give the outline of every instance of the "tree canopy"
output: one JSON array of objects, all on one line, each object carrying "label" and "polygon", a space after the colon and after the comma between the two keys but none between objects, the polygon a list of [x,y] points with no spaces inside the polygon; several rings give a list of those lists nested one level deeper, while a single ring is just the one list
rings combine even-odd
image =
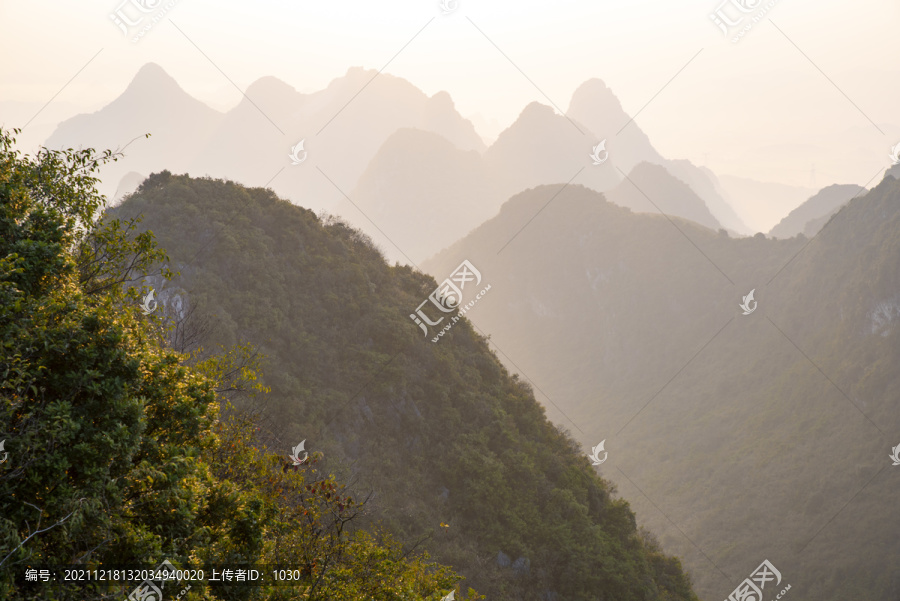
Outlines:
[{"label": "tree canopy", "polygon": [[385,533],[349,528],[351,521],[365,513],[365,503],[346,494],[343,484],[317,468],[316,456],[296,471],[283,469],[284,459],[268,450],[253,415],[231,409],[224,391],[240,389],[250,395],[266,391],[255,382],[258,362],[247,360],[243,346],[200,360],[172,348],[171,326],[163,315],[142,316],[137,302],[142,290],[134,285],[151,272],[171,278],[151,232],[136,233],[137,219],[124,222],[104,217],[104,199],[95,192],[94,170],[117,156],[86,151],[43,151],[28,158],[13,150],[13,132],[0,131],[0,435],[9,458],[0,466],[0,597],[7,599],[96,599],[125,596],[136,584],[26,583],[21,576],[29,566],[79,566],[92,569],[108,565],[155,567],[165,560],[184,568],[214,564],[292,566],[303,576],[289,586],[231,587],[193,582],[183,599],[439,599],[460,580],[450,569],[430,563],[424,555],[410,555]]}]

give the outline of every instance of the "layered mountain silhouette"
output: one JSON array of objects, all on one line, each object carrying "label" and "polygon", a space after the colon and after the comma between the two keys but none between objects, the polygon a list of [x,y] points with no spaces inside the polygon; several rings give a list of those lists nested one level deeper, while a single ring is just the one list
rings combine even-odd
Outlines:
[{"label": "layered mountain silhouette", "polygon": [[[560,115],[551,107],[533,101],[480,157],[457,158],[427,169],[422,164],[432,152],[425,142],[405,135],[384,146],[351,195],[335,211],[370,234],[391,260],[422,261],[494,214],[510,195],[541,185],[566,182],[609,193],[610,201],[643,212],[659,212],[691,219],[712,229],[724,228],[742,233],[749,231],[728,206],[713,174],[684,160],[667,160],[658,154],[635,123],[631,123],[617,137],[611,124],[629,121],[616,98],[600,80],[592,80],[575,91],[569,116]],[[591,159],[592,149],[605,139],[605,151],[599,151],[600,165]],[[414,228],[407,227],[410,213],[420,216]],[[608,139],[597,133],[595,129],[613,132]],[[584,123],[571,117],[575,112],[590,122]],[[468,170],[457,170],[457,161],[469,165]],[[393,166],[380,173],[381,165]],[[459,211],[471,211],[471,215],[459,215]],[[650,190],[641,192],[642,183]]]},{"label": "layered mountain silhouette", "polygon": [[594,78],[585,82],[575,90],[570,100],[567,115],[579,122],[597,135],[609,140],[607,147],[611,155],[615,157],[617,166],[627,173],[641,162],[648,162],[662,164],[665,160],[652,145],[648,137],[635,122],[631,121],[618,99],[602,80]]},{"label": "layered mountain silhouette", "polygon": [[[815,240],[755,237],[736,239],[680,218],[630,212],[583,186],[545,186],[519,194],[504,205],[498,215],[422,266],[441,280],[465,258],[475,265],[493,290],[465,315],[489,338],[506,364],[533,384],[551,419],[570,430],[586,452],[603,439],[610,458],[599,471],[614,481],[669,552],[681,554],[692,571],[700,598],[723,599],[765,558],[778,567],[798,600],[846,599],[865,589],[873,599],[890,599],[899,593],[900,517],[893,507],[900,488],[888,456],[900,429],[895,391],[900,387],[900,253],[900,182],[888,175],[878,187],[845,203]],[[739,305],[752,289],[755,301],[748,316]],[[541,211],[547,196],[554,193],[555,201]]]},{"label": "layered mountain silhouette", "polygon": [[660,212],[685,218],[712,229],[721,227],[704,202],[688,185],[674,176],[661,165],[643,162],[633,168],[627,179],[604,195],[610,202],[637,212],[655,213]]},{"label": "layered mountain silhouette", "polygon": [[865,188],[854,184],[842,185],[836,184],[824,188],[801,205],[792,211],[769,232],[770,236],[778,238],[789,238],[801,233],[808,237],[815,236],[829,218],[855,197],[865,192]]},{"label": "layered mountain silhouette", "polygon": [[339,205],[338,212],[368,232],[379,226],[372,236],[387,256],[403,260],[418,261],[447,246],[494,214],[496,210],[496,199],[500,193],[479,153],[473,150],[465,151],[453,145],[445,138],[435,133],[405,128],[394,133],[377,152],[348,200]]},{"label": "layered mountain silhouette", "polygon": [[[434,523],[453,518],[454,535],[428,543],[432,551],[498,598],[587,598],[598,589],[611,599],[690,599],[680,565],[634,529],[629,503],[670,554],[684,557],[703,599],[724,598],[765,558],[779,567],[797,601],[856,598],[860,589],[886,601],[900,596],[900,518],[892,508],[900,489],[886,460],[900,426],[896,416],[900,353],[900,167],[893,167],[874,190],[834,185],[810,197],[808,190],[724,177],[686,161],[663,158],[601,80],[589,80],[574,92],[566,115],[534,102],[487,148],[444,91],[429,97],[404,79],[355,68],[320,91],[305,95],[272,76],[254,81],[239,104],[223,115],[190,97],[156,64],[143,67],[122,95],[98,112],[63,121],[47,145],[127,148],[127,157],[102,171],[107,193],[127,197],[120,211],[143,213],[182,274],[176,283],[193,304],[218,317],[217,344],[251,339],[275,359],[270,381],[290,437],[326,440],[328,457],[380,488],[382,515],[403,541],[415,541]],[[464,259],[473,263],[492,292],[466,313],[479,336],[464,321],[434,346],[409,317]],[[766,236],[734,237],[752,231],[737,214],[756,198],[778,216],[795,209]],[[289,205],[274,193],[298,205],[334,211],[369,234],[388,259],[420,264],[434,281],[403,265],[387,266],[367,236],[340,221]],[[615,499],[605,480],[593,479],[582,456],[603,439],[610,459],[598,468],[628,502]],[[256,185],[250,190],[226,182],[151,173],[164,168]],[[574,441],[547,424],[525,381],[532,385],[552,421],[568,430]],[[520,377],[509,377],[487,350],[488,340],[508,369]],[[738,306],[754,291],[753,312]],[[603,161],[589,155],[604,140]]]},{"label": "layered mountain silhouette", "polygon": [[[449,96],[445,91],[429,97],[404,79],[355,67],[317,93],[302,94],[275,77],[262,77],[247,88],[240,103],[223,115],[186,94],[158,65],[146,64],[121,96],[95,114],[78,116],[63,123],[46,143],[48,147],[86,146],[120,148],[135,137],[151,132],[150,140],[138,140],[128,148],[126,158],[102,171],[105,193],[112,195],[120,178],[130,170],[145,173],[167,169],[217,177],[227,177],[253,185],[267,185],[287,196],[317,209],[331,208],[351,190],[381,145],[400,128],[413,127],[437,133],[464,150],[483,150],[484,145],[471,124],[457,113]],[[303,141],[306,154],[302,165],[293,165],[289,155],[292,147]]]},{"label": "layered mountain silhouette", "polygon": [[125,174],[119,182],[113,197],[113,201],[118,201],[128,194],[133,193],[146,178],[145,176],[136,172],[130,172]]},{"label": "layered mountain silhouette", "polygon": [[[46,144],[54,148],[83,145],[117,149],[147,132],[152,138],[135,140],[127,149],[125,158],[103,169],[103,193],[116,196],[121,179],[131,172],[148,173],[162,169],[265,186],[301,205],[335,212],[370,234],[390,259],[416,263],[437,252],[495,213],[511,195],[539,185],[572,182],[600,191],[612,190],[640,163],[656,164],[689,187],[692,193],[658,200],[673,215],[695,219],[711,228],[750,233],[730,207],[714,175],[683,160],[667,160],[658,153],[601,80],[590,80],[575,90],[567,116],[536,102],[525,107],[517,120],[486,149],[471,123],[458,113],[449,94],[441,91],[430,97],[404,79],[354,67],[320,91],[304,95],[275,77],[263,77],[248,86],[240,103],[222,115],[189,96],[157,64],[145,65],[120,97],[96,113],[79,116],[62,123]],[[422,216],[415,231],[405,225],[410,214]],[[603,142],[598,165],[589,155]],[[393,168],[401,162],[417,168]],[[413,136],[412,129],[432,135]],[[697,207],[698,198],[707,208]]]},{"label": "layered mountain silhouette", "polygon": [[760,181],[729,175],[720,175],[718,178],[731,205],[743,216],[747,223],[754,231],[767,232],[792,210],[799,206],[818,191],[814,188],[808,188],[777,183]]},{"label": "layered mountain silhouette", "polygon": [[[663,166],[673,175],[689,185],[704,202],[720,226],[739,234],[748,234],[752,231],[744,224],[727,201],[726,196],[715,176],[710,170],[698,167],[687,160],[667,160],[652,145],[648,137],[627,114],[610,88],[602,80],[594,78],[584,83],[573,93],[567,115],[580,122],[601,138],[609,138],[608,147],[618,167],[626,173],[643,161]],[[600,191],[605,189],[595,186],[588,186]]]},{"label": "layered mountain silhouette", "polygon": [[[468,233],[471,229],[493,215],[510,195],[543,183],[574,181],[606,190],[622,180],[613,165],[613,157],[599,165],[592,165],[591,151],[600,141],[550,107],[536,102],[528,105],[513,124],[502,132],[497,139],[483,154],[455,151],[434,139],[407,135],[398,136],[383,147],[350,197],[337,206],[336,212],[371,235],[389,259],[421,261]],[[414,227],[410,227],[409,215],[418,215]],[[436,147],[444,148],[439,154],[434,151]],[[379,226],[375,231],[369,221]]]},{"label": "layered mountain silhouette", "polygon": [[[539,185],[572,181],[600,189],[608,189],[618,183],[621,177],[612,166],[617,162],[612,153],[604,164],[594,166],[590,156],[592,148],[602,140],[584,127],[559,114],[551,107],[534,102],[527,106],[512,125],[501,133],[497,140],[484,154],[485,163],[498,182],[501,198],[507,199],[514,194]],[[502,201],[495,206],[498,210]]]},{"label": "layered mountain silhouette", "polygon": [[[149,173],[166,169],[177,171],[188,170],[198,150],[222,122],[223,115],[187,94],[160,66],[149,62],[139,70],[132,81],[119,97],[95,113],[78,115],[61,123],[45,143],[48,148],[86,148],[124,150],[126,157],[103,167],[100,173],[103,184],[100,190],[112,198],[121,179],[129,172]],[[151,138],[142,137],[149,133]]]},{"label": "layered mountain silhouette", "polygon": [[[389,137],[402,128],[417,128],[440,135],[461,150],[483,150],[483,144],[471,124],[458,114],[448,94],[442,92],[429,97],[407,81],[393,76],[353,67],[341,78],[332,81],[326,90],[303,96],[276,78],[266,77],[247,88],[246,98],[226,115],[224,124],[197,158],[193,172],[232,178],[261,186],[270,181],[273,189],[306,206],[331,209],[351,192],[376,153]],[[302,140],[308,157],[302,165],[291,165],[288,155],[290,148]]]},{"label": "layered mountain silhouette", "polygon": [[[465,318],[436,345],[425,338],[408,316],[436,288],[435,280],[406,266],[389,266],[364,235],[331,217],[320,217],[265,190],[162,172],[150,176],[111,216],[142,214],[141,227],[153,231],[179,275],[164,287],[178,290],[185,306],[208,319],[207,335],[194,343],[204,347],[240,342],[254,345],[266,359],[262,377],[271,390],[262,401],[288,451],[302,439],[308,451],[324,453],[322,470],[352,479],[354,499],[370,498],[366,513],[347,527],[388,529],[407,549],[427,550],[434,560],[450,565],[466,578],[464,585],[497,600],[591,599],[606,598],[627,601],[697,601],[678,559],[663,554],[648,532],[639,532],[627,503],[615,497],[593,470],[575,442],[550,423],[527,385],[507,372]],[[401,135],[430,138],[435,134],[405,129]],[[438,153],[447,141],[431,142]],[[374,557],[373,570],[382,567]]]}]

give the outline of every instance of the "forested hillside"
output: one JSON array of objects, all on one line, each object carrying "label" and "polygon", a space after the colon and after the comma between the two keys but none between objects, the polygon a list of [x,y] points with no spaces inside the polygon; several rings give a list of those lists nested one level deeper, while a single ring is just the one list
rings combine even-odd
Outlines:
[{"label": "forested hillside", "polygon": [[[733,238],[678,218],[634,214],[606,202],[601,194],[576,186],[542,186],[511,198],[498,215],[424,267],[432,273],[444,273],[465,256],[495,283],[492,292],[469,316],[538,388],[552,421],[570,426],[586,449],[605,438],[610,460],[600,469],[635,507],[642,524],[659,533],[665,549],[684,558],[702,598],[723,598],[766,557],[773,562],[792,585],[790,596],[797,601],[843,600],[894,601],[900,594],[900,519],[893,508],[900,486],[889,456],[900,440],[897,393],[900,383],[900,183],[888,175],[880,185],[846,204],[813,239]],[[740,306],[752,289],[755,297],[746,310]]]},{"label": "forested hillside", "polygon": [[695,599],[678,560],[662,555],[650,535],[638,533],[629,504],[616,498],[609,484],[596,476],[581,447],[548,421],[527,384],[509,375],[466,321],[459,322],[435,345],[408,317],[435,287],[435,280],[405,266],[389,266],[365,236],[337,221],[321,218],[262,189],[249,189],[219,180],[190,178],[163,172],[152,176],[110,216],[143,216],[142,229],[151,230],[170,257],[169,268],[181,273],[157,292],[164,312],[194,311],[184,325],[185,331],[203,332],[205,349],[247,342],[266,356],[262,380],[268,388],[266,413],[275,423],[286,454],[303,439],[308,451],[323,453],[324,468],[352,481],[356,496],[374,493],[372,518],[396,535],[407,549],[427,549],[433,558],[457,570],[469,585],[490,599]]},{"label": "forested hillside", "polygon": [[[231,407],[228,398],[248,400],[266,391],[256,380],[258,361],[248,347],[234,347],[204,357],[175,350],[185,340],[183,328],[170,329],[156,302],[143,301],[135,284],[148,271],[167,278],[166,257],[147,232],[136,234],[134,221],[96,220],[105,200],[96,193],[95,167],[116,157],[91,151],[43,152],[33,158],[12,153],[13,137],[0,132],[0,451],[0,599],[74,601],[109,599],[160,599],[155,577],[139,575],[166,565],[195,574],[158,583],[169,599],[198,600],[303,599],[309,601],[440,599],[461,580],[451,570],[428,561],[423,553],[403,547],[377,528],[355,529],[366,511],[366,500],[348,494],[347,485],[321,469],[320,454],[313,453],[294,469],[286,469],[283,454],[267,450],[260,414]],[[258,568],[263,576],[252,587],[215,577],[210,568],[234,572]],[[293,577],[279,585],[268,568],[280,567]]]}]

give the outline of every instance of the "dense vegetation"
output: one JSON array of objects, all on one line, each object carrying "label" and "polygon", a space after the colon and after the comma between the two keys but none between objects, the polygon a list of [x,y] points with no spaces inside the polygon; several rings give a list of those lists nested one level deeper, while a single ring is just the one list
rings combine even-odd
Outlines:
[{"label": "dense vegetation", "polygon": [[93,168],[116,157],[90,152],[41,152],[34,160],[11,151],[12,137],[0,130],[0,420],[5,451],[0,469],[0,599],[122,599],[137,583],[106,586],[61,583],[58,571],[55,586],[23,582],[28,567],[78,565],[88,569],[111,565],[156,568],[164,559],[181,568],[221,563],[229,567],[269,564],[298,569],[303,575],[293,586],[229,587],[193,582],[183,599],[440,599],[459,579],[452,572],[406,552],[387,535],[355,529],[352,523],[365,509],[363,500],[349,496],[344,484],[323,472],[315,454],[297,470],[285,470],[280,456],[266,450],[256,415],[231,410],[227,397],[249,399],[266,389],[256,382],[256,356],[244,346],[201,359],[171,349],[174,338],[161,320],[141,316],[137,308],[138,290],[126,286],[165,258],[149,233],[135,234],[135,222],[95,219],[104,201],[94,191]]},{"label": "dense vegetation", "polygon": [[[246,589],[193,587],[186,598],[417,599],[438,599],[460,581],[450,570],[429,562],[422,550],[465,577],[465,584],[494,599],[543,599],[696,600],[677,559],[663,555],[649,534],[637,532],[633,513],[593,471],[578,444],[548,422],[527,385],[507,373],[465,321],[436,344],[424,341],[408,315],[435,286],[434,280],[406,267],[390,267],[361,233],[276,198],[270,191],[162,172],[147,179],[135,195],[97,221],[101,204],[85,171],[99,160],[90,153],[42,153],[35,161],[14,155],[5,136],[2,149],[2,358],[0,433],[12,458],[0,471],[0,548],[14,551],[0,573],[10,599],[34,595],[18,576],[26,564],[173,563],[180,565],[269,563],[300,567],[306,580],[297,588]],[[164,268],[144,281],[155,288],[161,308],[148,318],[139,314],[141,290],[129,285],[161,264]],[[312,460],[297,472],[283,469],[284,456],[303,439]],[[91,598],[63,588],[57,598]]]},{"label": "dense vegetation", "polygon": [[[499,214],[424,268],[435,274],[448,271],[464,258],[474,262],[495,287],[470,317],[554,403],[549,417],[572,426],[586,448],[605,438],[610,460],[601,468],[668,552],[679,555],[695,576],[695,589],[703,599],[723,599],[765,558],[773,562],[793,587],[788,598],[798,601],[894,601],[900,597],[900,515],[896,510],[900,471],[887,456],[900,441],[898,394],[900,377],[900,182],[891,176],[839,210],[814,239],[733,238],[678,218],[636,214],[606,202],[602,195],[578,186],[546,186],[527,191],[510,200]],[[745,316],[738,304],[754,289],[757,309]],[[553,202],[522,230],[552,196]],[[501,252],[497,251],[521,229],[521,233]]]},{"label": "dense vegetation", "polygon": [[487,348],[486,342],[463,321],[437,345],[427,341],[407,316],[435,287],[434,280],[404,266],[388,266],[366,237],[337,220],[321,218],[262,189],[248,189],[218,180],[188,178],[163,172],[152,176],[114,212],[118,217],[141,215],[172,258],[171,267],[181,273],[159,297],[174,308],[184,303],[212,320],[207,336],[210,345],[254,344],[269,358],[264,370],[269,413],[279,425],[285,453],[300,440],[324,455],[328,470],[345,474],[362,496],[372,491],[377,520],[410,548],[422,547],[466,577],[466,584],[493,599],[593,599],[602,594],[619,599],[690,599],[692,594],[677,560],[663,556],[649,537],[638,534],[632,513],[593,472],[580,447],[549,423],[527,385],[509,375]]}]

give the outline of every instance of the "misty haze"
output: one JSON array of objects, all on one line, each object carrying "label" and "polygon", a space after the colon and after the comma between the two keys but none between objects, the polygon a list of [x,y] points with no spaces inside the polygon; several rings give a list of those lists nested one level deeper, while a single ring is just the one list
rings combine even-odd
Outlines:
[{"label": "misty haze", "polygon": [[900,73],[889,64],[900,8],[886,0],[811,3],[713,0],[679,8],[667,3],[474,3],[461,0],[328,4],[129,0],[78,7],[58,1],[0,7],[0,155],[0,599],[171,601],[175,600],[900,601],[900,116]]}]

